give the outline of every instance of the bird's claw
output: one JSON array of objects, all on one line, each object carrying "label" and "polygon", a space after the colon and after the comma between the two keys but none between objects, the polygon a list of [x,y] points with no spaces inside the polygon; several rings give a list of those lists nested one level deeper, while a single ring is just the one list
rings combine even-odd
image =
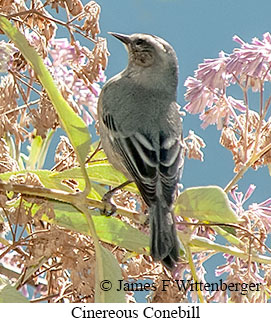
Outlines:
[{"label": "bird's claw", "polygon": [[113,195],[111,191],[110,191],[103,195],[102,202],[104,202],[104,208],[105,209],[101,210],[101,214],[105,215],[106,216],[111,216],[115,214],[117,209],[116,205],[112,203],[112,195]]}]

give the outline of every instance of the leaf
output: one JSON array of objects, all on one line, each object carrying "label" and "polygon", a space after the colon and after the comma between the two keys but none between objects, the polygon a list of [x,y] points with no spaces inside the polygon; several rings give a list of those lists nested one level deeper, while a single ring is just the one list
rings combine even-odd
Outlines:
[{"label": "leaf", "polygon": [[72,189],[67,186],[62,184],[60,180],[58,178],[54,179],[54,172],[52,172],[48,170],[20,170],[20,171],[1,173],[0,175],[0,179],[7,182],[12,175],[27,174],[29,173],[37,175],[44,186],[45,187],[51,189],[56,189],[65,191],[72,192]]},{"label": "leaf", "polygon": [[[97,182],[99,183],[116,187],[128,180],[123,174],[115,169],[111,164],[102,162],[103,163],[99,163],[89,164],[86,169],[89,179],[93,182]],[[59,173],[52,174],[52,177],[62,179],[60,180],[71,178],[79,182],[83,179],[82,172],[81,174],[80,169],[76,167]],[[134,183],[132,184],[126,185],[124,189],[129,191],[138,193],[138,189]]]},{"label": "leaf", "polygon": [[236,229],[231,227],[221,225],[220,228],[229,234],[235,237],[236,237]]},{"label": "leaf", "polygon": [[[238,247],[239,248],[245,248],[245,244],[236,236],[235,229],[231,228],[222,225],[220,226],[214,226],[213,228],[215,231],[229,242],[234,245]],[[233,232],[234,234],[231,233]],[[233,230],[230,230],[231,229]]]},{"label": "leaf", "polygon": [[96,267],[95,280],[95,302],[106,303],[126,303],[125,294],[123,290],[118,291],[119,280],[124,280],[121,273],[120,266],[116,259],[111,252],[100,245],[97,249],[96,259],[98,264]]},{"label": "leaf", "polygon": [[253,261],[264,264],[271,264],[271,257],[270,257],[256,253],[254,253],[250,255],[246,252],[234,246],[227,246],[219,244],[204,237],[200,237],[196,236],[189,243],[190,248],[194,252],[198,252],[212,250],[214,251],[229,254],[238,257],[247,261],[249,257],[251,257],[251,261]]},{"label": "leaf", "polygon": [[[107,217],[100,215],[92,215],[92,217],[98,237],[103,241],[140,254],[142,253],[146,254],[149,247],[149,237],[147,235],[114,217]],[[75,231],[85,234],[89,234],[87,221],[85,215],[83,214],[70,204],[58,202],[54,202],[55,219],[49,221],[69,229]],[[47,220],[44,217],[43,220]]]},{"label": "leaf", "polygon": [[25,297],[14,287],[8,283],[6,284],[0,284],[0,303],[29,303],[29,302],[26,297]]},{"label": "leaf", "polygon": [[42,147],[43,141],[41,137],[42,136],[36,136],[33,140],[31,146],[30,154],[27,163],[27,168],[30,169],[35,169],[40,153]]},{"label": "leaf", "polygon": [[26,269],[23,276],[22,274],[17,281],[15,286],[18,286],[23,285],[27,282],[29,278],[31,278],[34,273],[38,271],[41,266],[42,266],[48,261],[48,257],[46,256],[42,256],[38,258],[40,259],[36,259],[34,263],[26,268]]},{"label": "leaf", "polygon": [[16,47],[20,50],[24,57],[31,65],[47,93],[57,112],[61,121],[62,125],[68,136],[70,141],[76,152],[80,165],[83,165],[89,150],[90,144],[90,135],[88,129],[82,119],[76,114],[63,97],[57,88],[51,75],[45,66],[41,57],[36,52],[34,48],[30,46],[23,34],[18,30],[4,17],[0,15],[0,27],[5,33],[14,43]]},{"label": "leaf", "polygon": [[[8,172],[0,174],[0,178],[4,181],[8,181],[11,175],[15,175],[22,174],[26,174],[30,172],[37,175],[42,183],[46,188],[62,190],[72,192],[71,188],[70,188],[62,183],[63,179],[64,180],[72,179],[78,182],[78,188],[81,189],[84,187],[84,177],[79,167],[74,168],[70,169],[60,172],[45,170],[24,170],[13,172]],[[102,193],[101,186],[99,188],[97,183],[111,186],[116,187],[123,183],[127,180],[123,174],[116,170],[107,162],[105,163],[101,162],[90,165],[86,168],[87,174],[89,178],[92,183],[92,187],[91,194],[87,197],[93,198],[97,198],[102,195],[105,194],[107,190]],[[138,193],[138,189],[134,183],[132,183],[124,187],[123,189],[131,192]],[[97,190],[101,190],[98,195],[97,194]]]},{"label": "leaf", "polygon": [[191,188],[187,189],[180,194],[177,199],[174,210],[175,215],[185,217],[197,219],[203,221],[213,222],[218,223],[238,223],[239,219],[233,211],[230,206],[228,198],[226,194],[220,187],[214,186],[207,186],[205,187],[199,187]]},{"label": "leaf", "polygon": [[48,150],[54,134],[55,130],[49,129],[43,142],[41,150],[39,157],[39,159],[37,163],[37,169],[41,169],[43,167],[47,154]]}]

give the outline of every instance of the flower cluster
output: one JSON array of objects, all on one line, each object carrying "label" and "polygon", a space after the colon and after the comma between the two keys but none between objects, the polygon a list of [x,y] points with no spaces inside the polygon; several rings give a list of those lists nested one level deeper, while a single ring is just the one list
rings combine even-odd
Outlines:
[{"label": "flower cluster", "polygon": [[[79,42],[74,43],[73,45],[66,39],[54,39],[50,41],[49,54],[52,58],[52,60],[47,58],[46,62],[58,84],[64,97],[70,104],[76,112],[80,114],[82,111],[84,121],[88,124],[92,123],[94,117],[96,121],[97,109],[97,102],[100,91],[100,83],[105,82],[104,68],[106,65],[106,54],[107,56],[105,40],[101,39],[98,39],[94,49],[95,55],[91,53],[88,49],[80,46]],[[94,73],[92,70],[92,79],[90,80],[85,76],[91,72],[88,69],[90,61],[93,57],[97,57],[95,64],[96,64]]]},{"label": "flower cluster", "polygon": [[235,77],[240,76],[242,80],[246,81],[248,77],[254,85],[254,87],[251,83],[253,91],[259,91],[260,87],[255,86],[260,84],[265,81],[271,81],[271,76],[270,72],[271,64],[271,36],[268,32],[263,35],[263,40],[259,40],[258,38],[254,38],[250,44],[245,42],[237,36],[232,37],[235,41],[241,45],[241,48],[236,48],[230,56],[229,59],[226,70],[229,75],[235,75]]},{"label": "flower cluster", "polygon": [[[249,166],[256,168],[261,165],[270,164],[270,153],[271,143],[270,139],[271,131],[270,125],[271,119],[266,120],[267,113],[270,106],[271,96],[264,102],[264,82],[271,82],[271,37],[270,33],[265,33],[262,40],[254,38],[250,44],[243,41],[237,36],[233,37],[234,41],[238,43],[241,47],[235,48],[231,54],[220,53],[218,59],[206,59],[204,63],[200,64],[195,72],[194,77],[188,77],[185,83],[187,90],[184,98],[189,102],[185,105],[184,109],[190,113],[194,114],[199,113],[203,129],[212,124],[217,124],[217,129],[222,131],[221,134],[220,143],[232,152],[235,165],[235,172],[237,172],[249,162],[252,161]],[[249,88],[260,93],[260,98],[258,112],[248,106],[248,92]],[[237,99],[227,94],[228,86],[238,85],[241,89],[243,93],[243,99]],[[254,158],[256,154],[259,158]]]},{"label": "flower cluster", "polygon": [[184,141],[186,145],[187,152],[187,156],[190,160],[191,158],[203,161],[203,153],[200,148],[204,148],[206,146],[203,139],[194,133],[194,131],[190,130],[188,135],[185,139],[184,137]]},{"label": "flower cluster", "polygon": [[0,41],[0,72],[3,73],[7,72],[10,67],[12,60],[12,55],[16,53],[17,51],[17,50],[13,44],[7,43],[4,41]]},{"label": "flower cluster", "polygon": [[[77,113],[81,115],[88,126],[96,119],[97,111],[97,102],[100,91],[100,84],[105,82],[104,70],[107,64],[108,53],[105,39],[96,36],[100,32],[99,25],[100,8],[94,0],[83,6],[79,0],[66,8],[73,16],[76,12],[77,19],[83,24],[79,32],[82,36],[85,30],[85,37],[91,41],[90,45],[91,49],[81,46],[74,34],[79,26],[70,29],[70,41],[66,38],[57,38],[56,33],[58,26],[56,21],[48,12],[42,2],[37,0],[33,9],[40,14],[27,14],[28,7],[21,2],[9,1],[10,8],[7,4],[0,5],[0,12],[11,13],[25,11],[25,18],[17,22],[17,26],[22,30],[29,43],[41,56],[54,78],[63,96]],[[45,92],[40,89],[40,83],[28,62],[12,43],[0,41],[0,72],[8,73],[9,75],[2,78],[0,83],[1,101],[0,107],[1,117],[1,137],[6,131],[15,136],[16,145],[19,146],[21,142],[25,141],[34,126],[35,134],[45,138],[48,130],[59,126],[58,118]],[[64,2],[60,1],[51,5],[58,11],[58,5],[66,7]],[[21,97],[25,105],[18,108],[18,101]],[[40,99],[32,102],[33,98],[38,95]],[[33,104],[33,109],[26,109]]]},{"label": "flower cluster", "polygon": [[[248,250],[256,250],[262,254],[268,254],[270,251],[266,245],[268,236],[271,232],[271,200],[270,198],[260,203],[252,203],[247,209],[243,206],[251,196],[256,188],[256,186],[251,184],[246,193],[238,192],[236,188],[229,192],[234,202],[230,202],[233,209],[239,217],[245,231],[237,230],[236,236],[240,241],[240,246],[243,242],[244,253]],[[243,283],[250,283],[259,284],[260,288],[259,292],[246,294],[234,293],[231,294],[231,302],[266,302],[271,295],[270,285],[269,281],[270,269],[270,265],[261,264],[245,259],[241,259],[229,254],[224,254],[224,258],[226,259],[226,263],[216,267],[216,276],[227,275],[227,278],[223,281],[228,284],[236,282]],[[228,295],[222,291],[217,291],[212,294],[210,300],[215,301],[221,300],[222,295],[227,301]]]},{"label": "flower cluster", "polygon": [[[218,59],[206,59],[201,65],[200,63],[195,73],[194,77],[188,77],[185,83],[187,90],[185,97],[189,103],[183,108],[190,113],[201,113],[201,119],[205,120],[204,126],[215,123],[218,124],[218,128],[221,129],[221,119],[227,117],[235,117],[235,109],[244,112],[245,108],[245,104],[241,100],[237,100],[231,97],[227,97],[226,93],[226,89],[232,84],[238,83],[247,87],[251,86],[256,91],[260,91],[261,87],[255,85],[261,85],[263,82],[271,80],[271,76],[270,72],[271,66],[271,37],[270,33],[265,33],[262,41],[256,38],[253,39],[251,44],[246,43],[236,36],[233,39],[242,46],[240,48],[234,49],[233,53],[229,55],[220,51]],[[205,115],[207,107],[207,113],[214,116],[206,120]]]}]

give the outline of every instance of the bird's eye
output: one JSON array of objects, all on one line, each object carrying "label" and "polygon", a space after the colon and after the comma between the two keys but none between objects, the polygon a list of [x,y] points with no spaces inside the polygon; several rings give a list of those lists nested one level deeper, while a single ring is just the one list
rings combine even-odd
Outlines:
[{"label": "bird's eye", "polygon": [[140,38],[140,40],[139,38],[136,42],[136,45],[140,45],[144,43],[144,40]]}]

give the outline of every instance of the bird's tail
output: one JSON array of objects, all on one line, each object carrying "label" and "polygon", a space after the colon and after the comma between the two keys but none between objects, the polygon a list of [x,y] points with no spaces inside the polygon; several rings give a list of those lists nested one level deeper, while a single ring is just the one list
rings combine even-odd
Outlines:
[{"label": "bird's tail", "polygon": [[164,265],[169,269],[172,270],[179,257],[180,242],[179,242],[176,231],[173,215],[168,206],[163,206],[160,200],[156,202],[156,203],[150,206],[149,212],[150,216],[151,234],[151,255],[154,260],[161,260]]}]

